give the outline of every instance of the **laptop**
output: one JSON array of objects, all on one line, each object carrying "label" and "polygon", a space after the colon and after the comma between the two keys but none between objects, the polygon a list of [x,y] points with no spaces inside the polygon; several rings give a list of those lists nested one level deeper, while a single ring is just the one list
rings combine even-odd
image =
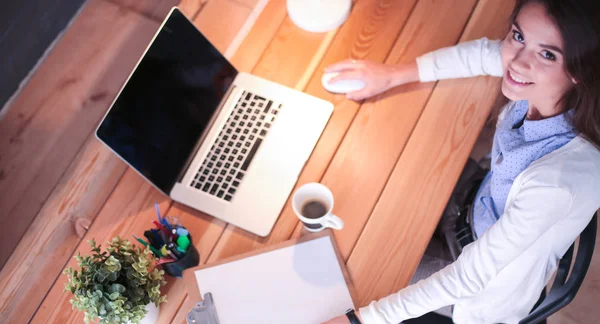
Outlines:
[{"label": "laptop", "polygon": [[97,138],[159,190],[174,200],[258,235],[267,236],[273,227],[306,162],[334,110],[331,103],[258,77],[237,71],[228,61],[195,27],[176,6],[170,12],[114,101],[96,131]]}]

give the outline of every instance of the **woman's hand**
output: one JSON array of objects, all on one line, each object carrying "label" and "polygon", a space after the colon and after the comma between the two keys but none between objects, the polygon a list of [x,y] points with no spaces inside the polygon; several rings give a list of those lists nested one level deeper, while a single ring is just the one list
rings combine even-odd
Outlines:
[{"label": "woman's hand", "polygon": [[350,321],[345,314],[341,316],[337,317],[326,322],[322,323],[323,324],[350,324]]},{"label": "woman's hand", "polygon": [[376,95],[396,86],[411,82],[419,81],[417,64],[415,62],[405,65],[389,65],[368,61],[346,60],[327,67],[324,72],[339,72],[340,74],[330,80],[330,83],[343,80],[362,80],[365,84],[365,88],[347,94],[346,97],[352,100],[362,100]]},{"label": "woman's hand", "polygon": [[[326,322],[322,323],[323,324],[350,324],[350,321],[346,315],[342,315],[342,316],[337,317]],[[362,322],[362,320],[358,311],[355,312],[357,313],[355,313],[359,320]]]}]

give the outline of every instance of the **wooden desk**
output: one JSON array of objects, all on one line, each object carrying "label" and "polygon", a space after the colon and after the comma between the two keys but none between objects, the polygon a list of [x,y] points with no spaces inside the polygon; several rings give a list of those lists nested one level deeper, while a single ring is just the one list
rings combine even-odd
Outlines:
[{"label": "wooden desk", "polygon": [[[324,66],[346,58],[365,59],[392,64],[407,62],[428,51],[479,37],[500,38],[507,32],[506,21],[514,2],[503,0],[356,0],[349,20],[338,30],[325,34],[313,34],[298,30],[287,17],[284,0],[210,0],[202,2],[193,16],[195,24],[229,57],[237,68],[333,102],[336,110],[298,180],[297,186],[313,181],[322,182],[331,189],[336,199],[335,213],[344,219],[346,225],[335,236],[355,287],[361,305],[394,292],[406,286],[424,251],[452,189],[490,110],[499,88],[499,80],[481,78],[404,86],[362,103],[348,101],[342,96],[329,94],[322,88],[320,80]],[[141,235],[155,217],[153,204],[159,201],[162,215],[178,215],[194,235],[202,263],[213,262],[302,235],[303,231],[288,202],[269,237],[260,238],[172,201],[155,190],[89,135],[71,164],[63,167],[65,173],[28,230],[31,235],[39,235],[42,241],[19,247],[5,268],[0,283],[9,287],[5,293],[10,299],[1,306],[6,318],[37,323],[82,322],[83,315],[71,310],[70,294],[63,292],[66,277],[58,274],[65,264],[74,265],[71,255],[90,252],[86,240],[93,238],[102,243],[117,235]],[[182,322],[194,301],[189,299],[182,280],[171,280],[166,288],[168,303],[161,306],[160,323]],[[78,226],[79,234],[70,232],[58,238],[65,229],[56,215],[65,215]],[[52,258],[38,256],[48,243],[53,246]],[[83,215],[64,214],[66,206],[84,211]],[[106,10],[100,0],[90,0],[93,10]],[[42,269],[28,269],[33,263]],[[110,99],[102,106],[105,112]]]}]

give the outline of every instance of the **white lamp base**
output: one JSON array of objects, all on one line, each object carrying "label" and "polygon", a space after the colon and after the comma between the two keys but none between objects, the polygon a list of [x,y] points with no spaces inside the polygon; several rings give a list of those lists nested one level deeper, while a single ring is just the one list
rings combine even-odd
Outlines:
[{"label": "white lamp base", "polygon": [[352,0],[287,0],[287,8],[290,19],[300,28],[310,32],[315,32],[319,33],[334,30],[344,23],[349,15],[352,3]]}]

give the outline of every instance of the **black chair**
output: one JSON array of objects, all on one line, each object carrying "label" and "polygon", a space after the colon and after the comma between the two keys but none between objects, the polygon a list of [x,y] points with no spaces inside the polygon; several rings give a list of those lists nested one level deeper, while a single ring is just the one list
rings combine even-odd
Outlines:
[{"label": "black chair", "polygon": [[579,237],[578,251],[574,262],[572,271],[569,273],[571,266],[575,244],[572,245],[561,259],[559,263],[554,282],[547,296],[545,296],[545,291],[542,292],[542,296],[530,314],[518,323],[521,324],[531,324],[544,322],[546,318],[558,311],[567,305],[573,300],[583,281],[590,265],[594,250],[597,228],[597,215],[595,215]]},{"label": "black chair", "polygon": [[[555,313],[567,305],[573,300],[583,281],[590,265],[594,250],[597,228],[597,215],[594,215],[591,221],[579,236],[579,241],[577,254],[574,262],[572,271],[570,271],[576,242],[570,247],[560,261],[557,270],[554,282],[547,296],[545,290],[529,315],[518,323],[523,324],[546,323],[546,318]],[[421,324],[437,324],[452,323],[451,319],[434,313],[430,313],[417,318],[405,321],[404,323]]]}]

